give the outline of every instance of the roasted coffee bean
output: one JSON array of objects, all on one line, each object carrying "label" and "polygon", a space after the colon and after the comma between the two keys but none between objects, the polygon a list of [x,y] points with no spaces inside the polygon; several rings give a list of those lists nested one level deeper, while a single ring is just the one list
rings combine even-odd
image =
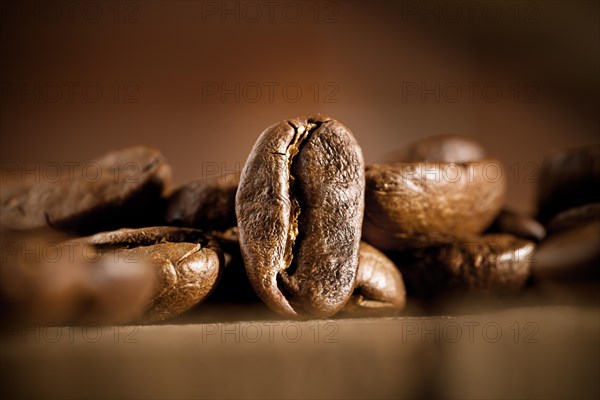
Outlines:
[{"label": "roasted coffee bean", "polygon": [[590,203],[581,206],[572,208],[558,213],[547,225],[547,229],[549,233],[558,233],[563,232],[572,228],[576,228],[587,224],[600,221],[600,203]]},{"label": "roasted coffee bean", "polygon": [[600,145],[590,145],[586,146],[568,149],[554,152],[546,156],[541,168],[539,180],[538,206],[539,220],[546,224],[554,216],[561,211],[589,203],[600,202],[600,149]]},{"label": "roasted coffee bean", "polygon": [[338,122],[326,116],[319,115],[315,117],[301,117],[273,125],[263,132],[254,146],[242,172],[236,199],[236,208],[241,248],[249,278],[256,292],[267,305],[281,314],[293,316],[302,310],[317,316],[330,316],[339,311],[349,299],[354,288],[357,268],[362,216],[364,207],[364,163],[361,149],[348,129]]},{"label": "roasted coffee bean", "polygon": [[550,235],[542,242],[536,256],[536,263],[533,270],[533,276],[543,279],[549,278],[554,279],[577,279],[581,280],[598,279],[600,275],[598,268],[600,261],[600,247],[598,243],[598,237],[600,237],[600,223],[595,222]]},{"label": "roasted coffee bean", "polygon": [[199,228],[207,231],[216,230],[224,230],[236,225],[235,204],[235,196],[238,184],[238,180],[227,180],[220,177],[214,179],[194,181],[184,185],[177,190],[169,197],[166,214],[166,221],[169,225]]},{"label": "roasted coffee bean", "polygon": [[92,246],[83,246],[75,241],[64,242],[65,235],[47,230],[30,230],[18,232],[3,232],[1,239],[3,252],[2,268],[0,268],[0,299],[3,320],[27,324],[95,323],[102,324],[131,323],[139,320],[150,303],[155,289],[157,276],[152,266],[141,259],[137,262],[110,254],[101,255]]},{"label": "roasted coffee bean", "polygon": [[440,245],[435,243],[426,248],[409,250],[399,253],[389,254],[401,271],[409,293],[427,299],[435,298],[453,292],[467,292],[489,294],[510,292],[523,288],[530,274],[531,265],[534,261],[535,246],[532,242],[504,234],[493,234],[473,238],[469,240]]},{"label": "roasted coffee bean", "polygon": [[600,279],[600,239],[600,203],[593,203],[563,211],[555,216],[548,224],[548,236],[540,245],[533,271],[534,276],[541,279],[551,279],[565,282],[573,280],[587,281]]},{"label": "roasted coffee bean", "polygon": [[207,237],[201,231],[187,228],[159,227],[137,229],[122,229],[117,231],[101,233],[74,241],[77,244],[91,246],[102,254],[108,253],[133,262],[140,262],[153,266],[157,274],[157,284],[152,301],[145,313],[142,321],[147,322],[160,321],[182,313],[205,299],[217,283],[223,263],[223,256],[215,240]]},{"label": "roasted coffee bean", "polygon": [[524,239],[532,240],[538,242],[544,238],[546,234],[546,229],[536,220],[527,216],[504,208],[497,217],[487,232],[490,233],[504,233],[511,234]]},{"label": "roasted coffee bean", "polygon": [[366,170],[365,214],[363,229],[364,240],[380,249],[387,250],[398,250],[404,248],[429,246],[431,242],[446,243],[480,233],[490,225],[502,207],[505,195],[505,184],[500,163],[492,159],[485,159],[470,163],[443,163],[421,162],[370,165]]},{"label": "roasted coffee bean", "polygon": [[401,273],[391,260],[378,250],[365,242],[361,242],[359,250],[359,264],[357,274],[355,290],[350,300],[345,306],[344,311],[348,311],[394,309],[401,309],[405,306],[406,300],[406,294]]},{"label": "roasted coffee bean", "polygon": [[393,157],[390,157],[390,162],[413,162],[420,161],[461,163],[475,161],[486,157],[486,153],[483,147],[477,142],[469,137],[458,135],[443,134],[429,137],[422,139],[411,144],[404,150],[395,154]]},{"label": "roasted coffee bean", "polygon": [[124,227],[148,226],[159,221],[164,201],[161,197],[170,179],[171,172],[162,155],[156,150],[142,146],[136,146],[113,152],[83,165],[79,168],[62,172],[56,182],[47,181],[25,185],[11,196],[2,199],[1,218],[2,225],[14,229],[29,229],[47,226],[77,234],[87,234]]}]

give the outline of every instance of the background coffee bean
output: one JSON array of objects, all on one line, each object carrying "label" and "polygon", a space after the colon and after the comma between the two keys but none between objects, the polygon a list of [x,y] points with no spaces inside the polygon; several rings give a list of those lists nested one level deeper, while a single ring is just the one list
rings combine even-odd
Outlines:
[{"label": "background coffee bean", "polygon": [[1,222],[3,226],[15,229],[28,229],[47,226],[77,234],[87,234],[124,227],[136,227],[153,225],[160,221],[164,206],[163,195],[170,181],[171,171],[164,158],[157,150],[143,146],[136,146],[112,152],[72,170],[62,172],[56,182],[50,181],[22,185],[19,189],[2,199]]},{"label": "background coffee bean", "polygon": [[[538,261],[533,269],[534,277],[541,282],[549,280],[562,284],[571,285],[574,290],[581,287],[583,282],[597,281],[600,276],[598,265],[600,258],[600,244],[598,240],[600,233],[600,193],[598,189],[600,182],[600,144],[555,151],[547,155],[541,168],[538,198],[538,211],[540,219],[546,223],[548,235],[542,242],[537,255]],[[579,282],[573,287],[574,281]]]},{"label": "background coffee bean", "polygon": [[537,261],[533,269],[534,277],[542,279],[550,279],[565,283],[570,283],[574,280],[582,281],[598,280],[600,273],[599,265],[600,261],[600,203],[592,203],[566,210],[556,215],[548,224],[548,236],[541,244],[536,257]]},{"label": "background coffee bean", "polygon": [[451,162],[458,163],[475,161],[486,157],[486,152],[482,145],[476,141],[466,136],[447,134],[442,134],[425,138],[413,143],[403,150],[397,152],[386,158],[391,162],[412,162],[419,161],[442,162]]},{"label": "background coffee bean", "polygon": [[521,287],[529,275],[529,259],[526,263],[516,257],[525,251],[530,257],[535,248],[532,244],[509,235],[479,235],[482,231],[508,233],[539,241],[544,234],[544,227],[533,219],[501,209],[506,194],[502,168],[498,161],[487,159],[483,147],[471,139],[455,135],[438,135],[415,142],[406,149],[397,153],[403,163],[377,165],[367,168],[366,214],[363,229],[364,239],[387,251],[403,272],[411,293],[426,299],[444,298],[444,294],[463,291],[496,293]]},{"label": "background coffee bean", "polygon": [[561,211],[577,206],[600,201],[600,154],[600,145],[591,145],[587,146],[556,151],[547,155],[540,170],[538,201],[538,217],[541,222],[546,223],[555,215]]},{"label": "background coffee bean", "polygon": [[453,243],[441,245],[433,242],[428,248],[414,249],[389,254],[401,271],[409,293],[425,299],[439,298],[446,294],[458,292],[462,293],[466,292],[486,294],[496,294],[515,291],[521,289],[528,279],[531,267],[535,260],[535,246],[533,242],[516,238],[512,235],[498,234],[473,237],[469,240],[458,240]]},{"label": "background coffee bean", "polygon": [[538,242],[544,238],[546,234],[546,231],[543,225],[536,220],[523,214],[521,214],[511,210],[504,209],[498,214],[491,227],[486,231],[489,233],[508,233],[524,239],[533,240]]},{"label": "background coffee bean", "polygon": [[442,243],[480,233],[489,226],[502,207],[505,195],[505,182],[499,161],[491,159],[486,159],[471,163],[439,163],[423,162],[368,165],[366,172],[365,212],[363,230],[364,240],[381,249],[388,250],[426,246],[435,241]]},{"label": "background coffee bean", "polygon": [[217,230],[224,230],[237,224],[235,212],[235,196],[238,184],[238,180],[227,180],[220,177],[214,179],[193,181],[182,186],[169,196],[165,219],[167,224],[177,226],[182,226],[198,228],[206,231]]},{"label": "background coffee bean", "polygon": [[92,246],[83,246],[75,241],[65,242],[65,235],[47,229],[42,231],[4,232],[0,239],[3,252],[2,266],[0,270],[0,298],[2,322],[12,321],[27,324],[63,324],[80,323],[113,324],[134,322],[141,318],[152,300],[156,286],[157,276],[153,266],[143,260],[132,261],[121,255],[117,257],[111,253],[102,255]]},{"label": "background coffee bean", "polygon": [[354,312],[358,311],[385,310],[398,310],[404,308],[406,301],[406,293],[401,273],[391,260],[378,250],[365,242],[361,242],[359,252],[359,264],[357,274],[355,290],[350,300],[345,306],[344,311]]},{"label": "background coffee bean", "polygon": [[565,210],[559,213],[547,223],[547,229],[549,233],[556,233],[563,232],[572,228],[576,228],[587,224],[596,222],[600,220],[600,203],[591,203]]},{"label": "background coffee bean", "polygon": [[265,303],[274,310],[285,315],[296,315],[302,310],[317,316],[332,316],[345,305],[353,292],[358,264],[358,252],[364,204],[364,164],[362,152],[349,130],[340,123],[326,116],[319,115],[314,117],[301,117],[273,125],[262,133],[251,152],[242,172],[236,199],[236,207],[241,247],[249,279],[257,293]]}]

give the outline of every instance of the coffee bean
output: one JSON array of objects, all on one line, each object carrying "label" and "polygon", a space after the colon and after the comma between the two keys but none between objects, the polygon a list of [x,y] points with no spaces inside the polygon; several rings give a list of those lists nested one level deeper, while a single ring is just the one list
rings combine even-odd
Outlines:
[{"label": "coffee bean", "polygon": [[411,162],[420,161],[461,163],[475,161],[486,157],[486,153],[483,147],[477,142],[469,137],[458,135],[443,134],[429,137],[422,139],[411,144],[404,150],[397,153],[394,157],[390,157],[390,162]]},{"label": "coffee bean", "polygon": [[364,164],[361,150],[349,130],[340,123],[328,117],[320,115],[315,117],[301,117],[273,125],[264,131],[254,146],[242,172],[236,199],[236,208],[241,248],[249,279],[258,295],[270,307],[281,314],[293,316],[302,311],[318,316],[330,316],[339,311],[347,302],[353,292],[358,264],[358,253],[364,202]]},{"label": "coffee bean", "polygon": [[9,197],[2,199],[1,214],[1,221],[4,226],[14,229],[31,229],[49,225],[57,229],[78,234],[87,234],[124,227],[146,226],[160,221],[161,209],[164,205],[161,197],[170,179],[171,172],[162,155],[156,150],[141,145],[109,153],[78,168],[62,172],[57,182],[47,181],[25,185],[16,193]]},{"label": "coffee bean", "polygon": [[90,245],[102,254],[111,254],[115,257],[135,262],[141,262],[152,266],[156,269],[158,283],[154,293],[154,297],[143,318],[144,322],[160,321],[182,313],[205,299],[217,283],[223,263],[223,256],[215,240],[207,237],[199,230],[184,228],[162,227],[153,227],[138,229],[122,229],[117,231],[100,233],[86,238],[78,239],[74,242],[83,245]]},{"label": "coffee bean", "polygon": [[235,196],[238,184],[238,180],[225,180],[219,177],[214,179],[193,181],[180,187],[169,197],[166,214],[166,221],[169,225],[199,228],[206,231],[227,229],[237,224],[235,212]]},{"label": "coffee bean", "polygon": [[544,238],[546,234],[545,228],[536,220],[527,216],[504,208],[497,217],[487,232],[490,233],[508,233],[524,239],[532,240],[538,242]]},{"label": "coffee bean", "polygon": [[466,292],[490,294],[511,292],[522,288],[527,281],[534,258],[535,246],[533,242],[516,238],[512,235],[500,234],[491,234],[442,245],[435,243],[428,247],[420,249],[412,249],[399,253],[390,254],[392,258],[401,271],[410,294],[430,299],[454,292]]},{"label": "coffee bean", "polygon": [[370,165],[366,170],[365,214],[363,229],[363,236],[366,241],[380,249],[387,250],[396,250],[404,248],[428,246],[431,242],[446,243],[480,233],[489,226],[502,207],[505,195],[505,184],[500,163],[492,159],[484,159],[473,163],[443,163],[421,162]]},{"label": "coffee bean", "polygon": [[548,233],[559,233],[591,223],[600,221],[600,203],[591,203],[565,210],[559,213],[547,224]]},{"label": "coffee bean", "polygon": [[543,280],[548,279],[559,281],[566,283],[574,280],[583,281],[592,281],[600,278],[600,271],[598,267],[600,260],[600,203],[593,203],[566,210],[556,215],[548,224],[548,237],[543,240],[536,256],[537,262],[533,269],[534,276]]},{"label": "coffee bean", "polygon": [[389,309],[396,310],[404,308],[406,301],[406,294],[402,277],[400,272],[392,261],[381,252],[375,248],[364,242],[361,241],[359,251],[359,264],[357,273],[355,290],[350,300],[345,306],[344,311],[356,311]]},{"label": "coffee bean", "polygon": [[598,269],[598,265],[600,261],[600,247],[597,242],[600,235],[600,223],[596,222],[567,230],[558,234],[551,235],[542,242],[536,257],[537,262],[533,271],[534,276],[543,279],[577,279],[581,280],[598,279],[600,275]]},{"label": "coffee bean", "polygon": [[110,254],[101,255],[93,246],[84,246],[75,240],[64,242],[65,236],[48,230],[5,232],[2,236],[3,262],[0,271],[0,302],[2,309],[3,320],[29,324],[93,323],[100,324],[132,323],[139,320],[152,300],[157,278],[153,266],[141,260],[137,262]]},{"label": "coffee bean", "polygon": [[564,210],[589,203],[600,202],[600,152],[600,145],[590,145],[586,146],[568,149],[554,152],[546,156],[541,166],[539,181],[538,206],[539,220],[546,223],[558,213]]}]

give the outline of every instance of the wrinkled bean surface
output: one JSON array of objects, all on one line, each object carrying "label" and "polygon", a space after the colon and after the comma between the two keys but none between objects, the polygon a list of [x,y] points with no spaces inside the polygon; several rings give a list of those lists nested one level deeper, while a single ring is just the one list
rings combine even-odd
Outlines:
[{"label": "wrinkled bean surface", "polygon": [[236,208],[241,248],[249,279],[257,293],[270,308],[285,315],[296,315],[301,311],[318,316],[332,316],[345,305],[353,292],[358,264],[358,252],[364,203],[364,164],[361,150],[349,130],[340,123],[328,117],[320,115],[306,118],[302,117],[275,124],[263,132],[254,146],[242,172],[236,199]]}]

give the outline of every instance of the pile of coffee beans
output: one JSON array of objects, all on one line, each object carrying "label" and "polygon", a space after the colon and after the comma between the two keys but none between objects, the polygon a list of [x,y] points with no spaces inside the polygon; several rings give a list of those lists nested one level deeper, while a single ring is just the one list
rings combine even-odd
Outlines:
[{"label": "pile of coffee beans", "polygon": [[330,117],[319,115],[291,119],[271,126],[259,136],[238,179],[215,179],[193,181],[173,190],[170,186],[171,169],[159,151],[142,145],[115,151],[90,162],[96,170],[93,180],[84,171],[72,170],[53,181],[3,183],[1,201],[2,258],[0,304],[6,319],[40,323],[149,323],[169,319],[203,303],[203,308],[219,302],[250,303],[263,301],[272,310],[286,317],[395,313],[412,301],[435,301],[452,296],[511,296],[538,282],[597,282],[600,256],[600,146],[594,145],[552,153],[545,159],[540,176],[537,218],[505,209],[506,185],[501,162],[487,154],[478,142],[454,134],[429,137],[395,153],[393,162],[365,166],[360,146],[348,128]]}]

